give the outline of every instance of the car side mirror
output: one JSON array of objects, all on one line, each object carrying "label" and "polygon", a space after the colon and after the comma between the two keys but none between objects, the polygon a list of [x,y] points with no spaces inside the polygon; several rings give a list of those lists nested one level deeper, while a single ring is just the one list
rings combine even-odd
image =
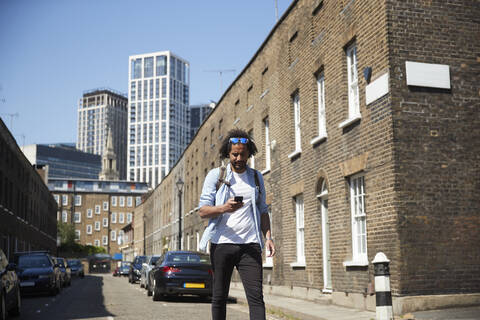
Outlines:
[{"label": "car side mirror", "polygon": [[17,267],[15,263],[9,263],[6,268],[7,271],[15,271]]}]

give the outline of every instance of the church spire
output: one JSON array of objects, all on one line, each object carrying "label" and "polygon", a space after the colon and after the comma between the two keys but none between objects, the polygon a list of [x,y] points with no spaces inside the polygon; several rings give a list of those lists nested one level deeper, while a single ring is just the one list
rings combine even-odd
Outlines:
[{"label": "church spire", "polygon": [[102,170],[99,175],[99,180],[119,180],[119,174],[117,169],[116,160],[116,156],[113,145],[113,134],[111,129],[109,127],[108,131],[106,143],[102,157]]}]

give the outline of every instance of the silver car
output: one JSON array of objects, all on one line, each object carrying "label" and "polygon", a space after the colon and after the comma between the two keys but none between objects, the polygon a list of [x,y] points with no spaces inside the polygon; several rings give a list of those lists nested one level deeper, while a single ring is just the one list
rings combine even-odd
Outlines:
[{"label": "silver car", "polygon": [[140,285],[141,287],[146,289],[151,285],[149,282],[149,274],[161,256],[162,255],[153,255],[151,256],[147,256],[147,258],[146,263],[143,263],[142,266],[140,280]]}]

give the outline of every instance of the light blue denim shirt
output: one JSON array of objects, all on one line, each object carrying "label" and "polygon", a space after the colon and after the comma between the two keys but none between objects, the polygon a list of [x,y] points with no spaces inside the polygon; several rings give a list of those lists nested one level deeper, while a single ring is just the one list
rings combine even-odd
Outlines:
[{"label": "light blue denim shirt", "polygon": [[[263,176],[260,172],[255,173],[256,170],[247,166],[248,184],[253,187],[255,194],[252,194],[252,199],[256,199],[256,205],[252,205],[255,225],[255,229],[258,240],[258,242],[263,250],[263,240],[261,234],[261,223],[260,214],[268,214],[268,208],[266,204],[266,200]],[[205,179],[199,203],[199,207],[208,206],[213,206],[225,204],[228,200],[230,187],[223,183],[221,185],[218,191],[216,190],[216,186],[220,173],[220,168],[215,168],[208,173]],[[209,240],[210,240],[217,231],[217,225],[223,216],[221,215],[214,218],[210,218],[208,225],[203,234],[199,246],[199,250],[205,251]],[[230,164],[227,164],[225,181],[230,182],[233,176]],[[257,174],[259,182],[259,187],[256,187],[254,174]]]}]

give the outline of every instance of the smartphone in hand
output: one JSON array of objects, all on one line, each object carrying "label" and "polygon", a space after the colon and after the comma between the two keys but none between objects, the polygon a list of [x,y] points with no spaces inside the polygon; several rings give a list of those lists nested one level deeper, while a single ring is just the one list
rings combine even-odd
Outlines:
[{"label": "smartphone in hand", "polygon": [[242,202],[243,200],[243,196],[235,196],[234,199],[235,202]]}]

